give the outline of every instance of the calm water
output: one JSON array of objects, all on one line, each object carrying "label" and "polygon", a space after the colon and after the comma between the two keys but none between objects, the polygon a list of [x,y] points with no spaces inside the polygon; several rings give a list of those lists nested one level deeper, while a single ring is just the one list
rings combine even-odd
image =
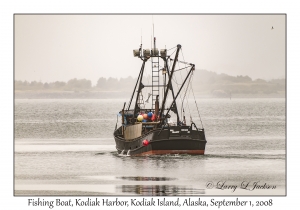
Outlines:
[{"label": "calm water", "polygon": [[[117,113],[122,107],[125,100],[114,99],[104,100],[63,100],[59,99],[39,100],[15,100],[15,195],[170,195],[285,195],[285,99],[199,99],[198,104],[207,139],[206,153],[204,156],[172,155],[139,157],[121,156],[117,155],[112,135],[117,119]],[[190,111],[186,110],[186,117],[190,120],[190,114],[199,127],[201,126],[196,109],[190,106]]]}]

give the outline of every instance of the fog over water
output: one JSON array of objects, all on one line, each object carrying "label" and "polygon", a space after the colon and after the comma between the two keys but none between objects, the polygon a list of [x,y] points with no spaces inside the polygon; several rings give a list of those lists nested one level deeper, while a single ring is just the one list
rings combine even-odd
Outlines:
[{"label": "fog over water", "polygon": [[15,29],[15,55],[15,80],[40,81],[44,82],[67,81],[73,78],[91,80],[94,86],[100,77],[137,77],[142,62],[133,56],[132,50],[139,48],[142,39],[143,49],[151,48],[151,37],[153,33],[153,22],[154,24],[154,35],[157,39],[157,49],[170,49],[181,43],[183,54],[180,54],[179,59],[194,63],[197,69],[203,69],[219,73],[225,73],[229,75],[247,75],[254,79],[260,78],[269,80],[270,79],[285,78],[285,19],[286,15],[143,15],[14,15]]},{"label": "fog over water", "polygon": [[[285,99],[246,99],[198,99],[202,122],[200,123],[195,106],[191,105],[186,111],[187,123],[190,124],[190,115],[198,127],[204,126],[207,142],[205,155],[201,156],[181,155],[164,155],[137,157],[118,155],[112,133],[115,127],[117,111],[122,107],[123,100],[117,99],[89,99],[83,100],[77,99],[17,99],[15,109],[15,147],[14,154],[15,160],[14,183],[14,195],[100,195],[163,196],[182,196],[227,195],[231,196],[248,195],[286,195],[286,178]],[[255,182],[262,186],[267,185],[271,189],[261,189],[249,190],[255,187]],[[243,183],[249,183],[248,189],[242,188]],[[235,191],[225,186],[237,186]],[[207,183],[214,183],[213,188],[208,187]],[[171,119],[176,120],[175,115],[171,112]],[[118,125],[122,124],[119,118]]]}]

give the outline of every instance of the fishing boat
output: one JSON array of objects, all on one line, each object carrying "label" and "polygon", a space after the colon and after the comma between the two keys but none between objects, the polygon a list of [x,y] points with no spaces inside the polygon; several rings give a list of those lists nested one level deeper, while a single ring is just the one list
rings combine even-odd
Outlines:
[{"label": "fishing boat", "polygon": [[[176,154],[205,155],[206,138],[200,115],[199,116],[202,127],[198,128],[190,115],[190,122],[188,123],[185,116],[184,100],[187,100],[186,94],[189,86],[191,88],[191,79],[195,70],[195,65],[187,62],[178,60],[179,54],[182,49],[181,45],[175,46],[172,54],[168,55],[171,50],[163,49],[159,51],[156,47],[156,39],[155,36],[152,50],[146,49],[142,49],[142,43],[139,49],[133,50],[133,56],[141,59],[142,63],[141,69],[129,102],[126,109],[126,101],[118,115],[122,117],[122,125],[116,125],[114,133],[113,133],[118,154],[134,156]],[[152,79],[151,84],[146,84],[143,79],[145,68],[147,62],[151,64]],[[182,77],[182,84],[173,84],[175,80],[175,73],[185,70],[186,75],[184,79]],[[143,101],[143,89],[150,89],[147,100]],[[180,64],[185,67],[177,69],[176,64]],[[172,121],[171,114],[175,116]],[[148,101],[152,99],[152,104]],[[196,103],[197,110],[199,114],[198,107]],[[174,58],[171,57],[175,53]],[[177,93],[175,86],[177,85]]]}]

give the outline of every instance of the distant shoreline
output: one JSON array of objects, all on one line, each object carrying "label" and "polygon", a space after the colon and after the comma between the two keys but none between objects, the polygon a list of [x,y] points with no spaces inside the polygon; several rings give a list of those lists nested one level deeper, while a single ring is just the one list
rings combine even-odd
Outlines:
[{"label": "distant shoreline", "polygon": [[[100,77],[96,86],[92,86],[91,80],[71,78],[68,82],[56,81],[57,82],[44,83],[35,81],[29,82],[16,80],[14,86],[15,98],[20,99],[29,99],[33,98],[37,99],[50,98],[83,99],[99,99],[122,98],[130,98],[136,82],[137,78],[130,77],[117,79],[118,78],[107,78]],[[224,74],[218,74],[214,72],[204,70],[200,70],[198,75],[202,75],[195,80],[193,80],[193,86],[185,86],[185,88],[193,89],[196,98],[285,98],[286,86],[286,79],[273,79],[269,81],[258,79],[253,80],[248,76],[236,75],[238,76],[232,76]],[[151,92],[151,87],[147,87],[143,90],[144,98]],[[174,87],[176,93],[179,89],[181,84],[179,80]],[[144,84],[147,85],[151,79],[149,75]],[[161,91],[160,95],[164,94]]]},{"label": "distant shoreline", "polygon": [[[132,92],[110,91],[15,91],[14,96],[15,99],[110,99],[127,98],[131,97]],[[281,92],[279,93],[274,93],[266,94],[262,93],[252,94],[231,94],[231,98],[285,98],[285,92]],[[215,95],[212,93],[205,93],[195,92],[195,98],[230,98],[229,96],[221,95]]]}]

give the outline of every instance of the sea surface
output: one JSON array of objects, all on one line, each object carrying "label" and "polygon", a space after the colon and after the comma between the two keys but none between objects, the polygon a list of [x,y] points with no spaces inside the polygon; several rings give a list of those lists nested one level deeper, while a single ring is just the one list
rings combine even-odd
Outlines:
[{"label": "sea surface", "polygon": [[[193,196],[216,195],[286,195],[286,118],[285,99],[278,98],[256,99],[235,98],[229,99],[205,99],[197,99],[201,122],[194,101],[190,101],[194,106],[190,105],[185,111],[188,124],[191,118],[200,127],[204,127],[207,140],[205,156],[177,155],[165,155],[138,157],[117,154],[113,134],[117,121],[117,115],[126,100],[112,99],[16,99],[14,109],[14,191],[15,195],[106,195],[120,196],[124,195],[137,196]],[[121,120],[119,116],[118,127]]]}]

